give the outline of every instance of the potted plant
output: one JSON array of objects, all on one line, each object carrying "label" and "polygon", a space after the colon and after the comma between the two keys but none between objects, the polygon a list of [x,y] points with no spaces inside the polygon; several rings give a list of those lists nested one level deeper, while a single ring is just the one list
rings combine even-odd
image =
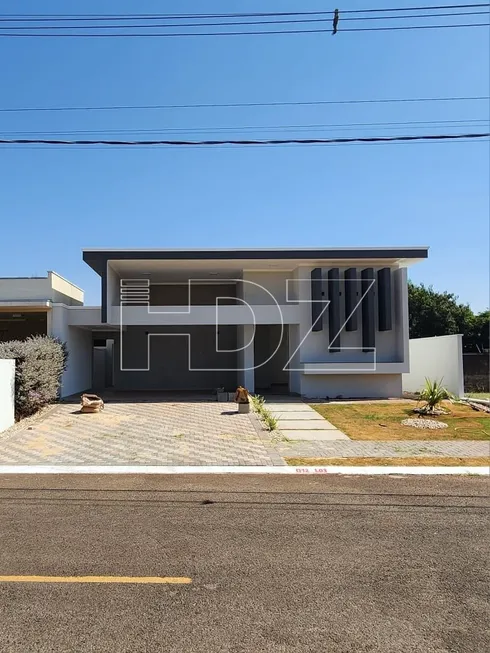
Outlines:
[{"label": "potted plant", "polygon": [[218,402],[227,402],[228,400],[228,394],[229,393],[225,392],[225,388],[226,387],[222,386],[216,389],[217,399]]},{"label": "potted plant", "polygon": [[249,394],[247,389],[242,386],[238,386],[238,387],[235,393],[235,401],[238,406],[238,413],[250,413],[250,399]]}]

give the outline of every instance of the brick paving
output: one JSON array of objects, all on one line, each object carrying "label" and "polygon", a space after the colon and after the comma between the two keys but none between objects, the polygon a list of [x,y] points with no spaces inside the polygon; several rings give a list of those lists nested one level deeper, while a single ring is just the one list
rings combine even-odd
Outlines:
[{"label": "brick paving", "polygon": [[288,440],[279,433],[271,434],[262,430],[256,415],[236,414],[235,403],[218,403],[212,396],[199,398],[180,396],[164,399],[149,395],[145,398],[128,398],[107,403],[105,410],[98,414],[80,414],[77,403],[63,403],[50,408],[39,416],[23,421],[0,435],[0,465],[70,464],[85,465],[285,465],[284,457],[324,458],[329,457],[387,457],[430,456],[477,457],[490,455],[490,441],[393,441],[387,442],[340,440]]},{"label": "brick paving", "polygon": [[484,441],[394,441],[384,442],[378,441],[305,441],[277,442],[276,449],[281,456],[288,457],[309,457],[313,458],[342,457],[431,457],[444,456],[457,457],[477,457],[490,456],[490,441]]},{"label": "brick paving", "polygon": [[0,465],[47,464],[123,465],[128,464],[165,465],[285,465],[284,461],[259,435],[250,415],[236,414],[234,403],[220,403],[210,397],[203,400],[188,400],[184,398],[167,401],[130,401],[107,403],[104,411],[97,414],[80,414],[78,404],[60,404],[39,417],[22,422],[0,435]]}]

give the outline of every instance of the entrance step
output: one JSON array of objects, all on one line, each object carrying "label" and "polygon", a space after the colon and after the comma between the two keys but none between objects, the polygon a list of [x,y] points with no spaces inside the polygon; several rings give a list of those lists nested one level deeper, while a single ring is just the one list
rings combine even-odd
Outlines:
[{"label": "entrance step", "polygon": [[292,420],[299,420],[308,422],[311,421],[318,421],[322,422],[326,421],[320,414],[313,411],[311,413],[304,411],[283,411],[275,409],[271,411],[276,418],[287,421]]},{"label": "entrance step", "polygon": [[336,427],[325,419],[319,420],[310,420],[306,419],[300,420],[278,419],[278,427],[281,431],[286,430],[319,430],[324,431],[337,429]]},{"label": "entrance step", "polygon": [[310,407],[308,405],[301,402],[275,403],[277,402],[272,403],[266,402],[264,406],[272,412],[297,412],[319,414]]},{"label": "entrance step", "polygon": [[346,435],[334,427],[333,429],[327,430],[298,430],[280,429],[283,436],[290,440],[314,440],[321,441],[344,440],[350,440]]}]

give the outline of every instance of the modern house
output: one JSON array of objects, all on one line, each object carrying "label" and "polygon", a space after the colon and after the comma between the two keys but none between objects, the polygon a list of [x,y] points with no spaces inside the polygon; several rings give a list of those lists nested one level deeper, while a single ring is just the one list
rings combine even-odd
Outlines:
[{"label": "modern house", "polygon": [[82,290],[54,272],[49,271],[46,277],[32,277],[0,278],[0,341],[25,338],[32,335],[45,335],[52,332],[51,318],[53,314],[52,309],[54,305],[83,306],[84,294]]},{"label": "modern house", "polygon": [[[408,331],[407,267],[428,257],[428,247],[399,248],[312,248],[290,249],[116,250],[84,249],[83,259],[101,278],[101,307],[83,306],[83,292],[51,272],[46,279],[4,279],[0,281],[0,311],[7,316],[7,335],[26,334],[29,327],[40,329],[33,316],[42,321],[42,330],[67,342],[70,363],[62,381],[64,397],[91,387],[119,390],[157,390],[206,391],[223,386],[230,391],[240,384],[255,392],[294,393],[309,397],[374,397],[399,396],[402,391],[402,373],[409,371]],[[23,330],[11,322],[25,318]]]}]

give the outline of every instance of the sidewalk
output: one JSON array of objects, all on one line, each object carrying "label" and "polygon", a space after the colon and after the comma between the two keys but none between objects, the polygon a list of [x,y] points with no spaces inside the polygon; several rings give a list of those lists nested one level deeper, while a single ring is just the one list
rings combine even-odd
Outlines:
[{"label": "sidewalk", "polygon": [[483,457],[490,456],[490,442],[486,441],[393,441],[389,442],[373,441],[356,441],[346,440],[327,441],[278,441],[275,445],[275,449],[282,457],[293,458],[314,458],[385,457],[389,458],[418,457],[432,457],[436,456],[445,457]]}]

